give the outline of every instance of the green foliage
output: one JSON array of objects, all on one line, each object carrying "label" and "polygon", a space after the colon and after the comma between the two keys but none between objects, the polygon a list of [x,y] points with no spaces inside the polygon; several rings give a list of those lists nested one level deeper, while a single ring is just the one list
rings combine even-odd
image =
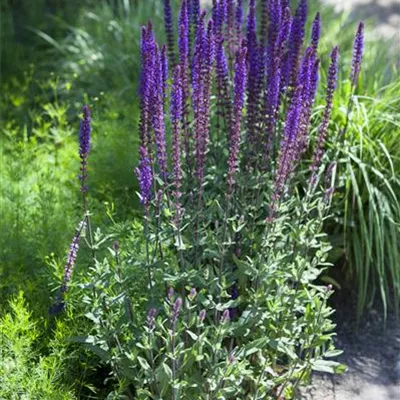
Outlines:
[{"label": "green foliage", "polygon": [[[37,277],[42,271],[32,267],[44,262],[44,258],[53,252],[57,254],[62,253],[71,219],[75,214],[76,201],[74,199],[78,186],[75,182],[77,157],[71,145],[75,140],[73,133],[67,122],[67,106],[56,103],[42,104],[41,112],[32,116],[31,133],[26,126],[18,126],[16,122],[9,121],[2,131],[0,149],[0,167],[2,171],[2,178],[0,182],[0,194],[2,201],[2,216],[0,224],[2,232],[0,243],[2,263],[0,267],[2,295],[17,287],[23,287],[27,294],[37,290]],[[42,286],[43,295],[46,296],[46,288]],[[25,287],[20,283],[25,281]]]},{"label": "green foliage", "polygon": [[[385,315],[389,308],[397,310],[400,300],[399,252],[400,232],[400,216],[399,212],[400,192],[399,187],[400,155],[397,143],[400,139],[400,85],[399,72],[393,52],[396,45],[394,40],[381,40],[374,35],[374,22],[370,20],[366,21],[366,39],[360,81],[353,100],[354,104],[348,114],[350,89],[349,77],[351,59],[347,56],[353,43],[354,29],[352,21],[346,13],[338,14],[332,19],[334,12],[331,7],[325,6],[320,9],[324,33],[320,44],[321,54],[326,54],[339,36],[341,53],[340,72],[330,133],[333,152],[339,163],[338,169],[340,177],[333,204],[334,224],[328,223],[326,228],[334,248],[331,259],[338,268],[332,275],[344,285],[356,289],[357,305],[356,311],[358,318],[378,301],[381,305]],[[346,137],[335,141],[348,120]],[[326,71],[327,59],[321,58],[325,67],[321,71]],[[324,28],[324,21],[329,21],[329,29]],[[319,9],[318,4],[310,6]],[[317,108],[316,116],[321,111]],[[338,271],[344,271],[344,275]]]},{"label": "green foliage", "polygon": [[[216,250],[211,245],[220,239],[221,230],[209,234],[204,247],[208,261],[204,260],[199,270],[187,264],[185,270],[179,267],[172,238],[163,244],[164,259],[155,261],[150,266],[153,276],[153,295],[143,291],[147,278],[144,242],[137,230],[119,243],[120,250],[111,248],[112,235],[108,237],[98,234],[93,247],[102,247],[95,243],[109,243],[111,255],[94,265],[81,279],[88,283],[74,283],[68,298],[72,307],[79,309],[84,304],[83,312],[92,326],[86,337],[75,338],[111,366],[117,384],[113,396],[124,394],[136,398],[172,398],[175,390],[177,398],[255,398],[260,399],[273,398],[281,390],[294,391],[295,386],[309,378],[311,370],[338,372],[343,368],[338,364],[323,358],[338,355],[331,342],[333,325],[329,320],[332,311],[326,302],[332,292],[312,283],[322,270],[330,246],[316,238],[322,223],[312,220],[294,228],[288,214],[276,224],[275,230],[258,243],[260,257],[233,258],[236,268],[228,274],[221,294],[219,288],[214,264],[219,264]],[[162,280],[176,288],[176,294],[166,298],[159,294],[164,292]],[[158,309],[153,328],[146,318],[146,311],[150,306]],[[181,295],[183,300],[182,309],[173,324],[174,304]],[[234,281],[239,282],[240,296],[232,301],[230,290]],[[222,322],[224,310],[235,310],[231,321]],[[188,245],[191,233],[183,231],[181,240]],[[286,249],[307,248],[304,254],[296,254]],[[203,322],[198,317],[203,308],[208,316]],[[197,288],[196,294],[189,293],[192,286]],[[231,225],[238,229],[237,223],[233,220]],[[155,242],[149,247],[154,250]]]},{"label": "green foliage", "polygon": [[61,369],[66,358],[62,347],[56,338],[49,345],[50,354],[39,356],[37,344],[40,334],[37,322],[33,320],[24,301],[22,291],[18,296],[9,302],[10,311],[4,314],[0,321],[0,399],[15,399],[71,400],[76,398],[71,391],[61,384],[62,373]]},{"label": "green foliage", "polygon": [[[329,239],[321,234],[315,217],[320,211],[314,202],[309,210],[310,220],[298,224],[294,216],[301,211],[300,196],[283,206],[282,218],[277,222],[276,231],[267,234],[250,224],[243,227],[239,216],[251,214],[262,204],[228,219],[226,245],[221,246],[223,209],[214,195],[206,200],[211,213],[203,223],[200,267],[188,260],[183,274],[178,254],[193,254],[195,245],[186,232],[195,225],[189,219],[178,236],[172,227],[160,233],[155,223],[150,226],[150,253],[157,256],[148,264],[141,222],[129,222],[138,215],[138,201],[133,194],[137,187],[132,172],[137,152],[137,88],[139,73],[138,49],[140,26],[152,17],[158,37],[162,37],[162,11],[155,1],[60,1],[56,10],[46,10],[44,0],[26,5],[20,15],[8,5],[1,11],[2,128],[0,141],[1,197],[0,240],[0,303],[22,287],[35,315],[46,315],[51,292],[61,281],[66,250],[79,214],[77,135],[77,115],[83,100],[94,104],[94,140],[90,168],[90,188],[94,225],[105,225],[104,210],[109,220],[126,221],[106,229],[107,236],[95,231],[96,260],[93,264],[85,249],[79,260],[74,281],[67,296],[68,314],[58,318],[54,329],[41,330],[47,321],[33,319],[21,296],[10,302],[11,312],[5,313],[0,323],[0,398],[74,399],[73,393],[104,398],[109,391],[111,398],[136,393],[139,398],[148,398],[148,392],[162,390],[170,398],[173,388],[187,398],[200,398],[202,390],[223,398],[244,398],[247,388],[261,399],[282,389],[288,399],[293,396],[294,386],[308,378],[311,370],[340,371],[342,367],[323,358],[339,355],[331,346],[333,324],[328,320],[332,310],[325,303],[330,294],[313,281],[326,269],[326,256],[331,246],[330,259],[347,270],[348,284],[358,287],[358,315],[378,297],[386,309],[399,304],[400,294],[399,252],[400,86],[396,69],[387,49],[392,45],[367,36],[362,76],[343,143],[332,141],[330,154],[338,155],[339,180],[332,206],[333,220],[324,220]],[[322,19],[326,24],[320,50],[325,55],[340,36],[342,83],[338,90],[331,131],[333,136],[345,124],[349,94],[348,75],[354,26],[345,15],[333,16],[331,8],[322,8]],[[231,272],[219,288],[217,271],[221,256],[239,235],[247,236],[251,258],[233,257],[224,261]],[[173,335],[170,328],[171,304],[180,295],[184,304]],[[232,301],[230,289],[237,280],[241,288],[258,278],[264,283],[255,290],[241,289],[237,300]],[[146,329],[146,315],[150,306],[158,309],[154,330]],[[229,324],[220,324],[221,313],[227,308],[241,311]],[[149,296],[147,277],[149,265],[152,273],[152,285],[159,296]],[[175,297],[170,302],[162,296],[167,286],[175,286]],[[297,257],[284,249],[298,247],[308,249]],[[205,307],[208,318],[201,324],[197,315]],[[179,366],[175,379],[171,380],[173,359]],[[116,237],[121,242],[119,253],[111,247]],[[198,288],[194,300],[187,295],[192,286]],[[158,259],[161,241],[165,259]],[[305,271],[298,286],[298,269]],[[66,343],[72,335],[77,343]],[[173,336],[177,345],[170,349]],[[326,71],[327,58],[321,59]],[[259,394],[253,391],[259,382]],[[86,353],[79,342],[85,342]],[[218,186],[220,181],[207,183]]]},{"label": "green foliage", "polygon": [[[333,310],[326,304],[332,290],[314,282],[327,266],[326,260],[331,246],[321,232],[329,204],[323,192],[303,194],[295,191],[279,207],[279,217],[272,222],[265,222],[265,211],[268,207],[270,192],[261,195],[260,187],[271,187],[272,183],[267,176],[260,177],[242,176],[237,188],[243,188],[233,197],[224,195],[224,161],[215,156],[217,161],[206,177],[204,205],[199,208],[187,204],[181,225],[176,225],[174,204],[168,202],[167,187],[162,200],[155,198],[143,222],[145,231],[137,222],[132,227],[115,224],[107,235],[95,230],[93,242],[87,241],[94,256],[83,274],[76,275],[65,298],[66,304],[89,321],[87,333],[73,338],[99,357],[102,363],[111,367],[114,389],[108,396],[112,398],[271,399],[284,392],[288,399],[295,396],[297,386],[308,381],[312,370],[341,373],[345,368],[329,358],[339,355],[332,342],[334,324],[329,320]],[[219,154],[221,144],[217,142],[210,153]],[[153,319],[150,309],[155,309],[157,316]],[[204,309],[205,318],[200,317]]]},{"label": "green foliage", "polygon": [[[381,300],[385,315],[390,305],[390,299],[396,310],[400,301],[399,247],[400,229],[400,182],[399,178],[400,164],[400,155],[398,145],[400,138],[400,98],[399,94],[400,80],[398,79],[380,90],[375,97],[359,95],[354,97],[354,104],[349,115],[348,128],[344,138],[337,145],[339,168],[342,177],[338,186],[338,193],[335,203],[336,226],[331,227],[337,255],[341,258],[340,262],[344,263],[351,282],[356,281],[358,295],[357,312],[360,317],[366,307],[372,306],[376,297]],[[342,85],[335,121],[346,120],[347,106],[343,99],[348,92],[348,86]]]},{"label": "green foliage", "polygon": [[[162,26],[162,7],[158,7],[158,0],[153,0],[136,2],[132,1],[119,0],[110,2],[95,2],[91,8],[82,8],[73,24],[66,23],[65,28],[68,33],[63,40],[57,40],[44,32],[38,31],[38,35],[53,47],[54,61],[50,65],[65,76],[75,77],[78,81],[80,86],[85,88],[92,96],[98,96],[100,92],[111,93],[112,96],[124,96],[128,101],[137,96],[136,92],[140,67],[139,47],[140,43],[140,28],[143,22],[152,18],[159,30]],[[59,62],[61,56],[62,61],[60,65]]]}]

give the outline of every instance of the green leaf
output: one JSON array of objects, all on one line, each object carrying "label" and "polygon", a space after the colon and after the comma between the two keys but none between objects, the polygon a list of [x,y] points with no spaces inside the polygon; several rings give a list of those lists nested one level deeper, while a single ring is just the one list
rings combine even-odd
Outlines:
[{"label": "green leaf", "polygon": [[110,358],[110,354],[107,351],[96,345],[90,344],[86,344],[85,346],[99,357],[105,362],[108,362]]},{"label": "green leaf", "polygon": [[344,372],[348,369],[347,368],[344,364],[337,363],[339,362],[324,360],[316,360],[312,365],[312,369],[315,371],[329,373],[335,374],[333,373],[339,374]]},{"label": "green leaf", "polygon": [[191,331],[190,330],[186,330],[186,333],[195,341],[197,341],[198,337],[198,335],[197,335]]},{"label": "green leaf", "polygon": [[137,359],[139,362],[142,368],[146,371],[151,369],[150,365],[148,364],[147,360],[142,357],[138,356]]},{"label": "green leaf", "polygon": [[257,339],[249,343],[245,346],[243,350],[244,354],[244,357],[246,357],[257,352],[265,347],[269,341],[269,338],[264,338],[266,337],[258,339]]}]

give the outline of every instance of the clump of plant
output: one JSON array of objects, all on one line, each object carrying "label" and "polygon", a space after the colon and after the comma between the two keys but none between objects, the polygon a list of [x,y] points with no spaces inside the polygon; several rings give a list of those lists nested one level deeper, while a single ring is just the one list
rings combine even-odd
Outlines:
[{"label": "clump of plant", "polygon": [[[328,358],[339,355],[332,342],[334,326],[329,318],[333,311],[327,304],[332,288],[319,285],[315,281],[328,264],[326,260],[330,246],[321,230],[329,213],[336,177],[335,155],[324,151],[328,132],[338,140],[339,132],[329,132],[339,60],[338,46],[332,49],[327,77],[324,109],[321,120],[312,117],[312,111],[319,78],[320,61],[318,51],[321,24],[319,14],[314,18],[310,43],[304,42],[308,2],[301,0],[293,16],[287,2],[263,1],[258,35],[255,0],[250,0],[246,22],[241,1],[215,1],[210,15],[200,10],[199,1],[182,0],[179,14],[177,47],[169,1],[165,1],[165,22],[168,46],[158,47],[150,23],[142,29],[140,93],[140,162],[136,169],[143,208],[143,232],[111,243],[116,233],[106,235],[91,229],[89,207],[86,196],[87,161],[90,133],[90,118],[86,107],[81,128],[82,185],[84,216],[71,245],[56,312],[68,302],[81,309],[93,324],[88,336],[76,338],[94,351],[111,370],[116,390],[109,396],[143,399],[255,399],[294,398],[297,387],[308,380],[312,371],[341,372],[344,367]],[[77,288],[70,280],[79,242],[86,237],[94,258]],[[357,35],[352,78],[356,83],[361,66],[363,27],[361,23]],[[305,169],[303,160],[306,153],[311,154],[311,162]],[[145,280],[145,289],[140,291],[139,281]],[[109,243],[109,257],[102,249]],[[316,138],[309,134],[314,127]]]},{"label": "clump of plant", "polygon": [[41,333],[38,324],[33,318],[24,300],[23,294],[21,291],[18,296],[9,301],[9,311],[2,314],[0,320],[0,398],[7,399],[43,399],[47,400],[56,399],[71,400],[76,398],[68,387],[64,386],[62,380],[63,375],[62,370],[66,356],[59,328],[55,338],[50,341],[48,354],[40,356],[38,351],[35,351]]}]

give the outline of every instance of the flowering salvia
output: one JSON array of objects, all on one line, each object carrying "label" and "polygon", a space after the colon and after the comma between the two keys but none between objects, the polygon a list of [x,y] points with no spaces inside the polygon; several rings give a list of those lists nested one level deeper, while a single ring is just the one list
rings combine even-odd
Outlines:
[{"label": "flowering salvia", "polygon": [[64,272],[61,286],[58,292],[56,300],[52,307],[49,309],[50,314],[57,314],[63,310],[64,306],[64,297],[69,288],[69,285],[75,265],[78,253],[79,247],[79,243],[81,239],[82,233],[86,226],[86,218],[84,218],[79,224],[76,230],[76,232],[71,242],[66,261],[64,268]]},{"label": "flowering salvia", "polygon": [[244,46],[237,51],[236,58],[234,85],[234,94],[233,117],[233,123],[231,128],[229,150],[230,152],[228,160],[228,185],[231,193],[235,180],[235,175],[238,169],[239,155],[239,148],[241,136],[241,123],[242,111],[244,103],[244,99],[246,82],[246,49]]},{"label": "flowering salvia", "polygon": [[[167,198],[175,210],[175,222],[182,217],[182,205],[196,198],[201,207],[208,168],[217,160],[223,162],[225,156],[227,194],[232,191],[241,170],[249,174],[274,174],[274,184],[266,217],[275,215],[282,197],[287,193],[289,182],[307,149],[314,143],[310,182],[313,184],[324,154],[337,77],[339,48],[332,49],[331,62],[327,75],[324,111],[316,139],[309,138],[313,107],[318,89],[321,62],[318,49],[321,32],[321,15],[317,12],[312,23],[308,48],[305,43],[308,0],[300,0],[294,12],[290,9],[289,1],[261,0],[261,21],[257,21],[257,0],[249,0],[246,19],[242,0],[213,0],[211,11],[201,11],[199,0],[182,0],[179,8],[177,47],[174,38],[171,4],[169,0],[164,0],[165,22],[170,63],[176,57],[173,49],[177,48],[176,65],[169,74],[164,50],[160,51],[155,39],[151,23],[142,29],[142,68],[140,88],[141,102],[140,132],[141,138],[139,176],[142,204],[147,205],[152,197],[150,192],[163,182],[164,190],[173,192]],[[353,84],[357,81],[361,68],[364,24],[360,23],[355,39],[351,77]],[[166,112],[168,75],[172,82],[169,124]],[[226,155],[215,155],[217,138],[219,146],[227,147]],[[167,150],[167,135],[171,135],[172,153]],[[216,107],[214,119],[213,107],[214,103]]]},{"label": "flowering salvia", "polygon": [[[339,364],[324,359],[335,354],[329,317],[333,313],[326,301],[332,292],[324,290],[316,280],[320,266],[326,267],[330,248],[322,230],[331,203],[339,164],[332,148],[338,135],[331,120],[339,70],[339,47],[333,46],[326,72],[320,52],[321,18],[319,12],[313,18],[310,31],[306,33],[308,1],[298,0],[292,10],[289,0],[213,0],[208,10],[201,10],[200,0],[181,0],[177,11],[172,10],[173,0],[163,0],[167,46],[157,42],[151,21],[141,30],[139,161],[135,170],[143,209],[144,235],[131,235],[132,249],[128,256],[122,252],[102,269],[99,260],[89,272],[101,275],[92,291],[93,304],[105,325],[94,328],[93,347],[106,352],[114,375],[129,397],[179,399],[209,398],[271,400],[295,393],[296,386],[310,376],[312,369],[339,369]],[[354,91],[360,73],[363,47],[363,27],[361,23],[355,39],[351,78]],[[67,264],[66,283],[76,256],[78,239],[74,238]],[[128,271],[138,271],[139,275],[148,270],[136,283]],[[122,304],[138,307],[133,313],[120,310]],[[146,289],[137,296],[137,285],[145,285]],[[133,314],[135,321],[127,320]]]},{"label": "flowering salvia", "polygon": [[364,47],[364,23],[360,21],[354,41],[353,52],[352,68],[351,75],[351,81],[353,86],[355,86],[358,80],[359,75],[361,70],[361,66]]},{"label": "flowering salvia", "polygon": [[174,34],[173,19],[170,0],[163,0],[164,2],[164,11],[165,31],[166,31],[168,51],[169,59],[172,65],[175,63],[174,38]]},{"label": "flowering salvia", "polygon": [[88,158],[91,148],[91,115],[89,105],[84,105],[82,111],[83,115],[80,122],[79,137],[79,148],[78,152],[81,161],[80,166],[80,172],[79,179],[81,182],[81,190],[83,197],[83,217],[76,229],[76,232],[71,242],[65,265],[62,283],[57,295],[55,303],[50,309],[50,314],[56,314],[62,311],[64,307],[64,297],[68,289],[69,285],[75,265],[82,233],[89,224],[90,227],[90,217],[88,211],[88,205],[87,194],[88,188],[86,183],[88,175]]},{"label": "flowering salvia", "polygon": [[87,192],[87,186],[86,182],[87,176],[87,166],[91,143],[90,139],[91,131],[91,120],[90,109],[86,104],[83,108],[83,117],[81,121],[80,129],[79,134],[79,153],[81,161],[80,175],[79,178],[81,182],[81,190],[83,193]]},{"label": "flowering salvia", "polygon": [[157,314],[157,310],[154,308],[150,308],[147,315],[147,325],[150,331],[154,329],[154,321]]},{"label": "flowering salvia", "polygon": [[139,181],[140,188],[141,202],[144,206],[148,206],[151,199],[152,175],[151,165],[149,157],[147,152],[147,148],[144,146],[140,146],[140,161],[139,165],[136,169],[136,173]]},{"label": "flowering salvia", "polygon": [[176,322],[178,318],[181,311],[182,305],[182,300],[179,296],[175,301],[172,308],[171,323],[174,325]]},{"label": "flowering salvia", "polygon": [[79,224],[77,228],[76,233],[72,240],[68,254],[66,263],[64,269],[63,284],[61,290],[61,294],[65,293],[68,289],[68,285],[71,279],[77,256],[79,248],[79,244],[82,232],[86,225],[86,221],[84,218]]},{"label": "flowering salvia", "polygon": [[322,157],[324,153],[324,142],[325,142],[331,113],[333,104],[333,96],[337,81],[339,49],[336,47],[332,50],[331,57],[331,62],[329,67],[328,76],[328,82],[326,94],[326,103],[325,107],[322,122],[318,134],[317,145],[316,145],[311,169],[313,170],[312,182],[315,182],[316,174],[317,169],[320,164]]},{"label": "flowering salvia", "polygon": [[313,22],[311,36],[311,44],[315,51],[317,50],[319,42],[321,30],[321,21],[320,14],[318,11]]}]

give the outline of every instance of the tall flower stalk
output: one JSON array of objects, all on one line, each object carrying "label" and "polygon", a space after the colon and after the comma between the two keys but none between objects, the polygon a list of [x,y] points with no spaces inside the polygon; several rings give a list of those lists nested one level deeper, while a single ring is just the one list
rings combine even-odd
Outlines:
[{"label": "tall flower stalk", "polygon": [[360,22],[358,27],[354,41],[353,50],[352,68],[351,73],[351,77],[352,86],[355,87],[357,83],[361,69],[362,61],[364,46],[364,23]]},{"label": "tall flower stalk", "polygon": [[167,39],[167,43],[169,62],[170,60],[171,65],[175,65],[175,44],[174,33],[173,18],[172,13],[171,4],[170,0],[163,0],[164,2],[164,16],[165,28]]},{"label": "tall flower stalk", "polygon": [[346,134],[350,120],[350,115],[353,107],[354,101],[354,97],[360,74],[361,70],[363,53],[364,47],[364,22],[361,21],[358,26],[354,41],[353,48],[353,55],[352,60],[350,77],[351,85],[351,92],[348,103],[346,117],[346,122],[341,135],[344,141]]},{"label": "tall flower stalk", "polygon": [[91,146],[91,116],[89,107],[86,104],[83,108],[83,117],[81,121],[79,133],[79,154],[81,161],[80,174],[79,178],[81,182],[81,190],[83,201],[83,207],[85,214],[88,209],[87,199],[88,185],[87,187],[88,167],[88,158]]},{"label": "tall flower stalk", "polygon": [[[339,54],[337,46],[332,51],[328,74],[325,105],[316,140],[311,140],[312,112],[319,81],[320,60],[318,53],[321,25],[319,13],[313,21],[310,42],[305,44],[307,0],[300,0],[294,16],[287,0],[264,0],[261,5],[262,20],[257,19],[257,1],[249,0],[247,22],[243,22],[243,2],[235,0],[214,0],[211,14],[201,11],[199,0],[181,0],[176,44],[173,33],[172,2],[164,0],[167,46],[157,44],[151,23],[142,29],[141,48],[142,67],[140,81],[139,163],[135,170],[143,212],[146,260],[134,254],[135,262],[147,269],[149,306],[143,334],[132,317],[118,316],[111,307],[119,307],[116,297],[93,284],[93,297],[105,299],[100,308],[100,329],[107,338],[95,338],[109,353],[114,374],[121,383],[127,370],[134,372],[138,396],[182,398],[219,398],[225,396],[237,398],[280,395],[291,382],[294,389],[303,370],[309,373],[315,362],[321,361],[330,349],[329,326],[325,313],[326,297],[321,295],[311,275],[326,261],[327,246],[318,239],[332,194],[336,165],[327,169],[329,191],[317,192],[320,197],[308,203],[309,193],[302,190],[303,180],[296,176],[305,154],[313,154],[311,170],[303,167],[301,171],[312,183],[323,162],[338,71]],[[91,226],[87,202],[82,223],[72,240],[65,267],[61,294],[65,293],[69,284],[84,226]],[[80,145],[82,188],[86,187],[87,161],[90,145],[90,113],[84,108]],[[355,43],[352,78],[359,75],[362,34],[362,28]],[[116,279],[124,283],[119,245],[115,246]],[[284,341],[287,357],[261,339],[267,335],[269,341]],[[114,331],[112,314],[126,327],[124,340]],[[162,309],[157,287],[170,286]],[[283,372],[271,371],[270,363],[279,358],[284,365]],[[113,271],[99,272],[107,285]],[[310,324],[299,324],[306,309]],[[124,351],[134,344],[137,352]],[[315,344],[314,337],[323,337],[323,341]],[[171,49],[179,49],[173,60]]]},{"label": "tall flower stalk", "polygon": [[324,147],[332,109],[333,105],[333,100],[334,92],[336,88],[338,71],[338,67],[339,51],[338,47],[334,47],[331,53],[331,62],[329,67],[328,76],[327,88],[326,95],[326,102],[323,116],[321,124],[318,133],[317,145],[316,145],[313,158],[311,169],[312,170],[311,185],[315,184],[317,176],[317,171],[320,165],[324,152]]}]

